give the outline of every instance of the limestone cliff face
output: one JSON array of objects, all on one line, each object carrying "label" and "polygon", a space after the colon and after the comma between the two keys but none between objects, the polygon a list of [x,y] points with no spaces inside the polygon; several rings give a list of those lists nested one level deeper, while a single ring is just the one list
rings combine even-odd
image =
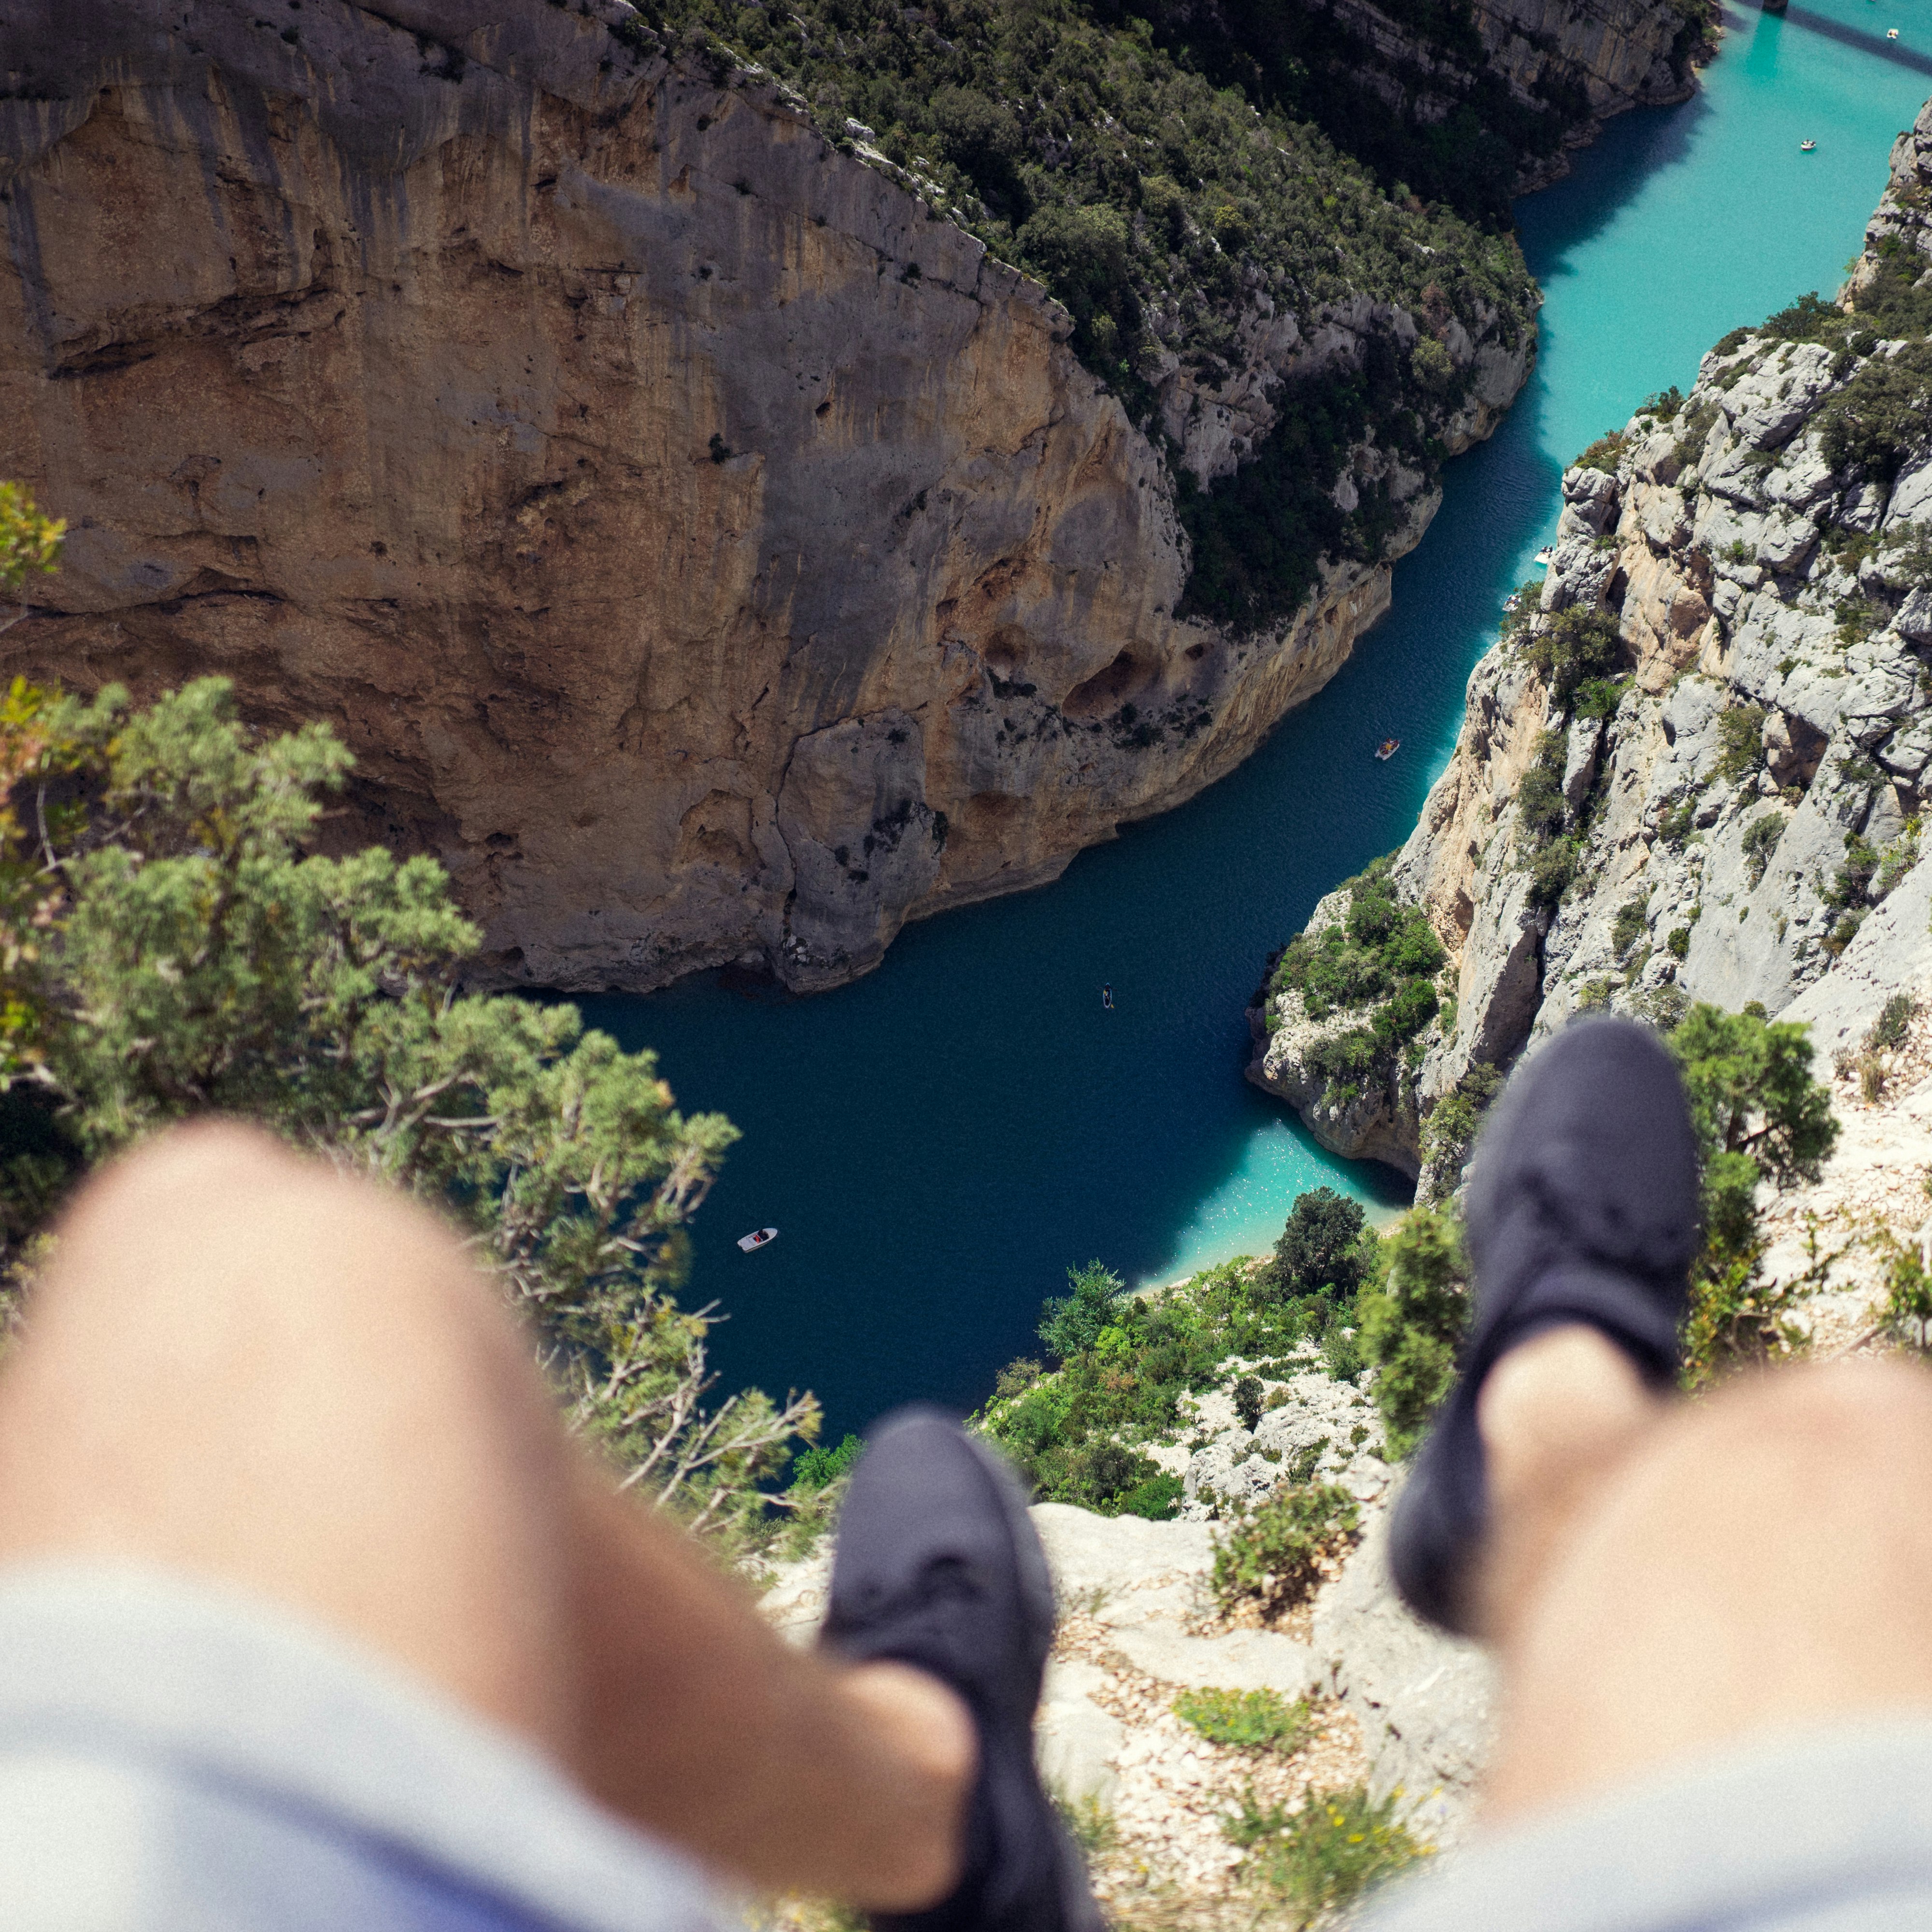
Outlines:
[{"label": "limestone cliff face", "polygon": [[1565,0],[1472,0],[1472,10],[1491,64],[1526,96],[1534,96],[1558,83],[1581,87],[1595,122],[1638,104],[1658,104],[1687,98],[1691,89],[1682,14],[1652,0],[1592,0],[1581,6]]},{"label": "limestone cliff face", "polygon": [[[284,23],[218,0],[185,16],[156,0],[79,0],[9,21],[0,145],[8,249],[0,282],[0,466],[70,524],[66,566],[4,639],[5,667],[88,687],[226,672],[260,720],[328,719],[359,755],[354,818],[339,833],[432,850],[452,868],[500,982],[646,989],[707,964],[758,963],[799,989],[832,986],[873,966],[906,919],[1054,878],[1076,851],[1220,777],[1334,671],[1388,599],[1388,565],[1335,567],[1292,622],[1244,638],[1172,616],[1188,568],[1166,465],[1067,349],[1065,312],[879,167],[835,150],[781,88],[713,58],[674,58],[619,0],[590,12],[484,0],[309,0]],[[1413,342],[1417,320],[1366,299],[1309,319],[1259,317],[1242,367],[1220,373],[1264,425],[1304,368],[1359,356],[1372,328]],[[1436,430],[1453,449],[1487,433],[1521,384],[1534,344],[1456,325],[1445,346],[1472,381]],[[1196,424],[1191,466],[1217,474],[1234,411],[1174,391],[1162,403]],[[1398,474],[1408,548],[1435,508],[1435,492]]]},{"label": "limestone cliff face", "polygon": [[[1486,66],[1522,106],[1555,111],[1565,123],[1565,146],[1578,147],[1593,140],[1605,120],[1633,107],[1682,101],[1694,90],[1691,58],[1705,52],[1702,38],[1687,35],[1683,16],[1663,0],[1472,0],[1471,11]],[[1442,122],[1468,97],[1478,71],[1367,0],[1335,0],[1334,17],[1373,53],[1355,76],[1392,107],[1426,125]],[[1569,171],[1567,155],[1525,158],[1518,192],[1544,186]]]},{"label": "limestone cliff face", "polygon": [[[1460,1152],[1438,1173],[1424,1159],[1430,1114],[1478,1064],[1504,1068],[1526,1043],[1586,1006],[1664,1015],[1693,1000],[1807,1019],[1827,1052],[1856,1045],[1889,994],[1932,979],[1919,818],[1932,798],[1932,448],[1910,383],[1928,380],[1927,332],[1908,307],[1932,250],[1932,103],[1894,151],[1892,180],[1850,287],[1869,291],[1888,276],[1898,303],[1821,341],[1740,331],[1706,357],[1690,397],[1633,419],[1599,466],[1572,469],[1539,615],[1478,663],[1456,751],[1393,868],[1401,897],[1424,908],[1452,958],[1444,1009],[1417,1066],[1398,1065],[1340,1121],[1326,1116],[1288,996],[1271,994],[1253,1015],[1260,1046],[1252,1076],[1301,1107],[1328,1144],[1422,1170],[1424,1188],[1455,1185]],[[1563,698],[1548,670],[1561,626],[1598,611],[1612,619],[1624,682]],[[1542,768],[1543,829],[1524,824],[1524,781]],[[1833,424],[1870,430],[1845,454]],[[1310,929],[1335,922],[1328,901]]]}]

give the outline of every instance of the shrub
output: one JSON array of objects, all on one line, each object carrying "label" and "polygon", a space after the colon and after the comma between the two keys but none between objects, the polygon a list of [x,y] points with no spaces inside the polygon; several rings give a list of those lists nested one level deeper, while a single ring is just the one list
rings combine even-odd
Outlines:
[{"label": "shrub", "polygon": [[1210,1742],[1239,1749],[1292,1754],[1305,1739],[1311,1726],[1311,1713],[1305,1700],[1289,1702],[1273,1690],[1240,1690],[1206,1688],[1184,1690],[1173,1701],[1174,1715]]},{"label": "shrub", "polygon": [[1865,640],[1880,626],[1886,614],[1870,598],[1858,593],[1838,599],[1834,606],[1837,641],[1848,648]]},{"label": "shrub", "polygon": [[1618,460],[1626,445],[1627,439],[1622,431],[1610,432],[1598,439],[1576,458],[1572,466],[1594,470],[1615,476],[1618,466]]},{"label": "shrub", "polygon": [[1932,344],[1910,343],[1894,356],[1870,358],[1861,366],[1847,386],[1820,412],[1820,448],[1826,462],[1835,471],[1855,468],[1887,484],[1894,480],[1907,455],[1925,444],[1928,410],[1932,409]]},{"label": "shrub", "polygon": [[1306,1484],[1280,1488],[1256,1504],[1240,1504],[1228,1520],[1216,1547],[1210,1581],[1215,1598],[1225,1612],[1244,1600],[1258,1600],[1270,1616],[1276,1616],[1306,1598],[1322,1579],[1322,1564],[1348,1546],[1360,1520],[1359,1507],[1347,1491],[1334,1484]]},{"label": "shrub", "polygon": [[1682,1073],[1700,1152],[1704,1244],[1692,1270],[1690,1305],[1685,1328],[1685,1386],[1703,1388],[1739,1366],[1760,1364],[1788,1353],[1799,1338],[1791,1319],[1800,1285],[1768,1285],[1760,1276],[1766,1243],[1757,1223],[1754,1196],[1766,1180],[1781,1186],[1816,1178],[1838,1134],[1828,1090],[1810,1075],[1813,1051],[1803,1024],[1767,1021],[1760,1009],[1733,1015],[1703,1003],[1689,1007],[1666,1042]]},{"label": "shrub", "polygon": [[1457,1352],[1470,1316],[1467,1268],[1457,1222],[1446,1209],[1413,1209],[1382,1244],[1387,1270],[1382,1282],[1360,1298],[1360,1334],[1364,1353],[1378,1370],[1372,1396],[1384,1421],[1385,1444],[1391,1458],[1403,1458],[1417,1445],[1454,1384]]},{"label": "shrub", "polygon": [[1918,861],[1920,820],[1915,814],[1900,836],[1886,847],[1869,890],[1870,896],[1875,902],[1886,898]]},{"label": "shrub", "polygon": [[1658,837],[1670,849],[1681,850],[1695,835],[1695,821],[1697,802],[1694,796],[1684,800],[1676,806],[1668,809],[1659,817]]},{"label": "shrub", "polygon": [[1374,1798],[1364,1784],[1340,1790],[1310,1792],[1295,1811],[1280,1804],[1262,1809],[1250,1793],[1225,1828],[1231,1840],[1248,1852],[1247,1869],[1293,1916],[1293,1925],[1303,1928],[1349,1904],[1375,1886],[1431,1852],[1431,1848],[1415,1838],[1402,1817],[1400,1791]]},{"label": "shrub", "polygon": [[1589,679],[1578,686],[1571,706],[1573,715],[1580,719],[1603,720],[1615,714],[1634,680],[1629,674],[1614,677]]},{"label": "shrub", "polygon": [[1911,1024],[1918,1011],[1918,1001],[1910,992],[1900,992],[1889,997],[1865,1036],[1864,1045],[1868,1052],[1898,1051],[1906,1045]]},{"label": "shrub", "polygon": [[1779,845],[1786,821],[1782,814],[1773,809],[1762,813],[1750,824],[1742,836],[1742,848],[1747,865],[1750,884],[1755,887],[1762,880],[1771,857]]},{"label": "shrub", "polygon": [[1793,1318],[1803,1291],[1798,1282],[1768,1283],[1761,1278],[1762,1244],[1755,1242],[1740,1250],[1709,1250],[1693,1274],[1691,1298],[1684,1324],[1683,1384],[1690,1390],[1705,1389],[1741,1370],[1761,1367],[1786,1358],[1802,1346],[1804,1335]]},{"label": "shrub", "polygon": [[[1084,1859],[1092,1862],[1113,1848],[1119,1838],[1119,1828],[1114,1814],[1097,1795],[1091,1793],[1073,1798],[1048,1784],[1048,1795],[1064,1827]],[[835,1924],[830,1932],[862,1932],[872,1922],[864,1916],[852,1912],[848,1921]],[[844,1914],[848,1909],[838,1906],[836,1910]]]},{"label": "shrub", "polygon": [[1620,961],[1647,928],[1648,895],[1628,899],[1618,910],[1612,924],[1611,938],[1612,956]]},{"label": "shrub", "polygon": [[1691,936],[1690,926],[1686,925],[1673,928],[1667,934],[1665,943],[1666,949],[1673,958],[1681,962],[1687,958]]},{"label": "shrub", "polygon": [[1272,1277],[1281,1292],[1297,1295],[1322,1294],[1332,1301],[1352,1301],[1367,1269],[1372,1244],[1364,1242],[1367,1218],[1362,1206],[1325,1186],[1297,1196],[1274,1250]]},{"label": "shrub", "polygon": [[1742,782],[1762,769],[1764,762],[1763,730],[1766,712],[1762,705],[1731,706],[1719,714],[1717,722],[1720,748],[1714,769],[1718,777],[1734,784]]},{"label": "shrub", "polygon": [[1540,613],[1544,584],[1540,578],[1519,584],[1505,602],[1514,606],[1506,611],[1501,628],[1502,639],[1505,644],[1514,640],[1532,624]]},{"label": "shrub", "polygon": [[1880,854],[1860,834],[1852,831],[1844,835],[1845,864],[1836,871],[1832,886],[1822,895],[1825,904],[1837,910],[1863,903],[1880,863]]},{"label": "shrub", "polygon": [[823,1490],[849,1475],[862,1451],[863,1442],[857,1435],[848,1433],[836,1447],[815,1444],[798,1455],[793,1462],[790,1491],[796,1495]]},{"label": "shrub", "polygon": [[1562,831],[1568,812],[1562,784],[1567,758],[1568,735],[1559,729],[1540,734],[1532,761],[1518,787],[1520,821],[1526,835],[1537,843],[1546,841]]},{"label": "shrub", "polygon": [[1053,1356],[1062,1361],[1094,1347],[1106,1331],[1116,1328],[1115,1318],[1127,1291],[1122,1280],[1096,1258],[1082,1269],[1066,1270],[1070,1294],[1045,1304],[1037,1333]]},{"label": "shrub", "polygon": [[1834,304],[1826,302],[1815,290],[1799,296],[1794,304],[1771,316],[1764,324],[1761,333],[1774,339],[1789,341],[1840,340],[1847,322]]},{"label": "shrub", "polygon": [[1238,1378],[1232,1390],[1232,1404],[1242,1426],[1251,1432],[1257,1427],[1264,1409],[1264,1388],[1259,1377],[1250,1374]]},{"label": "shrub", "polygon": [[1331,1324],[1323,1338],[1322,1352],[1324,1367],[1330,1376],[1337,1382],[1354,1384],[1368,1364],[1360,1346],[1359,1336],[1355,1330],[1337,1322]]},{"label": "shrub", "polygon": [[1568,707],[1580,686],[1587,680],[1604,677],[1616,669],[1623,651],[1617,617],[1602,608],[1571,605],[1544,621],[1530,638],[1526,652],[1532,665],[1547,681],[1558,708]]},{"label": "shrub", "polygon": [[1927,1270],[1922,1250],[1916,1245],[1894,1244],[1886,1274],[1887,1299],[1882,1316],[1883,1329],[1892,1339],[1923,1354],[1932,1353],[1932,1273]]},{"label": "shrub", "polygon": [[285,1138],[437,1202],[468,1230],[472,1251],[526,1316],[574,1422],[632,1474],[638,1491],[699,1529],[738,1541],[769,1528],[763,1484],[781,1471],[792,1442],[816,1436],[818,1406],[806,1396],[776,1406],[754,1390],[709,1406],[708,1315],[682,1311],[673,1298],[688,1267],[687,1224],[735,1131],[718,1115],[680,1115],[650,1053],[627,1054],[569,1007],[460,990],[481,937],[457,909],[440,866],[374,848],[338,858],[310,850],[312,834],[354,761],[322,724],[266,737],[241,722],[227,682],[207,678],[135,710],[117,686],[86,702],[15,683],[0,706],[0,944],[10,962],[0,1017],[0,1084],[44,1126],[43,1153],[0,1167],[0,1228],[12,1241],[33,1234],[78,1172],[172,1121],[206,1112],[256,1120]]},{"label": "shrub", "polygon": [[39,512],[30,494],[15,483],[0,481],[0,589],[17,595],[30,575],[51,574],[56,570],[66,528],[64,520],[47,518]]},{"label": "shrub", "polygon": [[1580,845],[1575,839],[1564,838],[1552,840],[1536,853],[1530,868],[1529,902],[1544,910],[1552,910],[1559,903],[1573,882],[1580,855]]},{"label": "shrub", "polygon": [[[1698,406],[1686,420],[1683,432],[1674,446],[1674,454],[1680,465],[1694,464],[1700,456],[1709,432],[1720,413],[1720,406],[1714,399],[1709,399]],[[1740,339],[1745,332],[1738,332]]]},{"label": "shrub", "polygon": [[1438,1188],[1452,1193],[1468,1160],[1482,1118],[1503,1083],[1502,1076],[1492,1066],[1479,1061],[1472,1063],[1450,1092],[1442,1096],[1424,1120],[1420,1136],[1420,1150],[1436,1173]]}]

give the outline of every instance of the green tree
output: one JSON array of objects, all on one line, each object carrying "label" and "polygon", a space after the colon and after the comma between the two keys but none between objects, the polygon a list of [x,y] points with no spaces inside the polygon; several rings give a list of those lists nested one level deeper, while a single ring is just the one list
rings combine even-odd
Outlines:
[{"label": "green tree", "polygon": [[0,709],[0,764],[8,784],[0,823],[0,1077],[10,1143],[0,1173],[0,1227],[17,1254],[76,1172],[171,1121],[206,1111],[246,1118],[434,1201],[471,1230],[474,1250],[533,1321],[539,1349],[577,1424],[606,1447],[634,1486],[698,1528],[746,1533],[764,1518],[758,1484],[782,1466],[792,1439],[816,1435],[818,1408],[808,1396],[776,1405],[752,1390],[707,1408],[709,1311],[686,1312],[674,1298],[688,1269],[687,1223],[736,1132],[722,1116],[680,1114],[650,1053],[627,1054],[567,1006],[459,990],[480,936],[454,906],[440,867],[374,848],[338,859],[307,850],[309,834],[353,761],[323,725],[263,739],[238,720],[229,685],[209,678],[135,710],[118,687],[87,701],[14,684]]},{"label": "green tree", "polygon": [[1378,1370],[1373,1394],[1384,1423],[1387,1450],[1393,1458],[1405,1456],[1419,1443],[1436,1410],[1454,1386],[1458,1350],[1472,1311],[1459,1222],[1448,1208],[1413,1209],[1382,1242],[1387,1271],[1381,1284],[1364,1292],[1359,1303],[1361,1351]]},{"label": "green tree", "polygon": [[1054,1357],[1063,1363],[1095,1347],[1104,1331],[1118,1326],[1121,1302],[1127,1292],[1124,1282],[1096,1258],[1082,1269],[1068,1269],[1069,1295],[1048,1300],[1043,1306],[1037,1334]]},{"label": "green tree", "polygon": [[1325,1186],[1297,1196],[1274,1251],[1274,1270],[1277,1283],[1285,1292],[1296,1295],[1322,1294],[1338,1303],[1353,1299],[1370,1264],[1368,1247],[1364,1239],[1367,1220],[1363,1207]]},{"label": "green tree", "polygon": [[1760,1011],[1731,1014],[1703,1002],[1692,1006],[1667,1039],[1682,1075],[1699,1146],[1705,1243],[1692,1270],[1691,1306],[1686,1326],[1686,1384],[1702,1387],[1736,1366],[1774,1358],[1792,1347],[1791,1292],[1768,1288],[1760,1274],[1766,1243],[1759,1226],[1754,1198],[1762,1181],[1782,1186],[1816,1178],[1839,1132],[1827,1088],[1810,1074],[1814,1052],[1804,1025],[1768,1021]]}]

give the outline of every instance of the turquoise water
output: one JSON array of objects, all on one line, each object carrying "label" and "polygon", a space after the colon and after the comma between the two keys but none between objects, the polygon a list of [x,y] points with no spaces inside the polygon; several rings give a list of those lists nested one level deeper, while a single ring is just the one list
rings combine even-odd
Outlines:
[{"label": "turquoise water", "polygon": [[[1655,388],[1691,385],[1700,356],[1726,330],[1838,280],[1884,182],[1888,146],[1932,88],[1932,8],[1925,0],[1827,0],[1776,16],[1735,14],[1702,94],[1678,109],[1623,117],[1562,184],[1519,206],[1525,250],[1548,292],[1538,371],[1496,437],[1449,468],[1445,504],[1421,547],[1396,570],[1394,610],[1322,694],[1288,718],[1246,766],[1190,806],[1081,856],[1055,885],[909,928],[867,980],[811,1000],[734,994],[703,978],[646,998],[586,1000],[586,1015],[632,1046],[655,1046],[683,1106],[725,1111],[745,1132],[698,1220],[692,1299],[724,1306],[716,1355],[726,1382],[814,1388],[837,1432],[913,1396],[975,1406],[1001,1364],[1030,1348],[1039,1305],[1070,1264],[1099,1256],[1131,1280],[1162,1279],[1271,1244],[1295,1194],[1326,1181],[1384,1210],[1406,1198],[1400,1176],[1334,1158],[1241,1076],[1249,1047],[1241,1012],[1270,950],[1300,926],[1324,890],[1402,839],[1455,742],[1466,674],[1492,637],[1499,602],[1552,531],[1562,466]],[[734,1238],[766,1222],[783,1231],[771,1249],[742,1256]],[[1390,734],[1404,748],[1386,765],[1370,754]]]}]

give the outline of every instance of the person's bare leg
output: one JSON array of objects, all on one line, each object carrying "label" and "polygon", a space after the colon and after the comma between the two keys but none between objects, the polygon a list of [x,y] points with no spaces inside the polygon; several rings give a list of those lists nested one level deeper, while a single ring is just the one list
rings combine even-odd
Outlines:
[{"label": "person's bare leg", "polygon": [[1922,1502],[1932,1469],[1932,1376],[1898,1364],[1800,1368],[1746,1379],[1696,1405],[1658,1404],[1612,1347],[1586,1331],[1564,1329],[1513,1351],[1492,1372],[1480,1412],[1496,1526],[1482,1587],[1504,1676],[1504,1719],[1485,1809],[1490,1822],[1508,1822],[1637,1778],[1762,1732],[1906,1708],[1932,1713],[1932,1525]]},{"label": "person's bare leg", "polygon": [[156,1564],[246,1589],[351,1634],[536,1744],[610,1807],[742,1878],[903,1910],[942,1897],[953,1882],[976,1747],[964,1707],[934,1678],[893,1664],[844,1670],[782,1644],[742,1593],[671,1528],[623,1498],[559,1426],[523,1336],[440,1222],[403,1198],[296,1157],[256,1133],[208,1125],[170,1134],[92,1182],[68,1215],[23,1341],[0,1371],[0,1561],[95,1556]]}]

